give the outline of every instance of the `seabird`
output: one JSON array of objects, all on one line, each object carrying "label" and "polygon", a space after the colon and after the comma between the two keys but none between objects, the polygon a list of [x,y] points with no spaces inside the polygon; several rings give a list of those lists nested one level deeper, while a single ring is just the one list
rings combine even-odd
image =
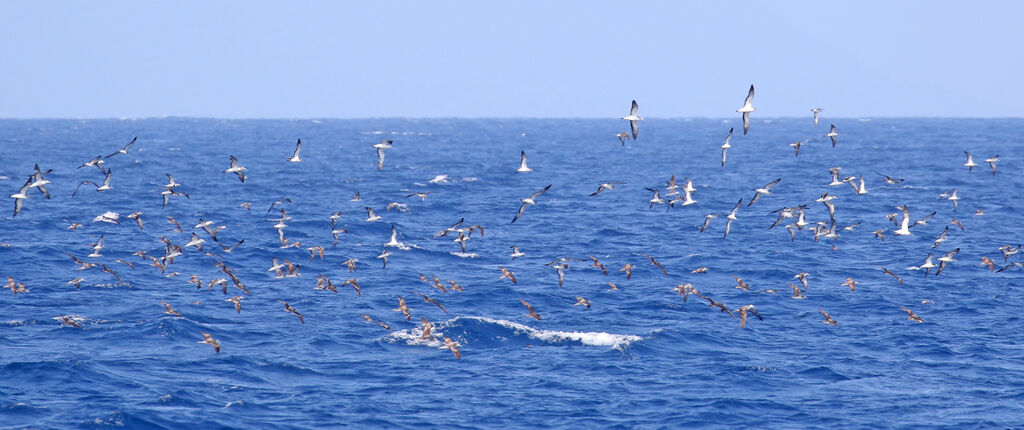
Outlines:
[{"label": "seabird", "polygon": [[439,308],[446,314],[448,313],[444,306],[442,305],[436,300],[424,294],[416,292],[415,294],[419,295],[423,298],[425,302],[433,304]]},{"label": "seabird", "polygon": [[625,142],[625,141],[629,140],[629,138],[630,134],[626,132],[621,132],[615,135],[618,137],[620,141],[621,146],[624,146]]},{"label": "seabird", "polygon": [[667,271],[662,264],[661,264],[651,256],[646,254],[641,254],[643,255],[649,259],[651,264],[657,267],[664,273],[667,278],[669,275]]},{"label": "seabird", "polygon": [[753,304],[749,304],[740,308],[736,310],[740,316],[740,329],[744,328],[746,324],[748,313],[752,314],[758,318],[759,320],[763,321],[763,317],[759,313]]},{"label": "seabird", "polygon": [[653,192],[653,196],[649,201],[650,204],[648,209],[653,208],[653,204],[664,204],[665,200],[660,197],[660,190],[648,188],[644,188],[647,190]]},{"label": "seabird", "polygon": [[525,255],[525,253],[523,253],[519,250],[518,246],[513,245],[511,246],[510,246],[512,250],[512,254],[510,254],[510,258],[511,256],[514,261],[517,258]]},{"label": "seabird", "polygon": [[455,342],[449,337],[443,337],[444,345],[438,348],[441,349],[447,349],[451,351],[456,359],[458,359],[462,356],[458,347],[461,346],[459,343]]},{"label": "seabird", "polygon": [[987,265],[991,273],[994,271],[994,267],[995,261],[990,258],[986,256],[982,256],[980,266],[985,266]]},{"label": "seabird", "polygon": [[587,309],[590,309],[591,305],[590,301],[587,299],[581,296],[575,296],[576,302],[573,306],[583,306]]},{"label": "seabird", "polygon": [[391,254],[390,251],[385,248],[384,250],[375,258],[383,260],[383,264],[382,268],[386,268],[388,262],[388,258],[389,258]]},{"label": "seabird", "polygon": [[71,317],[62,315],[54,318],[61,322],[62,326],[66,325],[71,326],[77,328],[82,328],[81,324],[76,321]]},{"label": "seabird", "polygon": [[136,142],[137,138],[137,136],[136,136],[127,144],[117,151],[111,154],[106,156],[105,158],[110,158],[116,155],[121,154],[127,154],[127,149]]},{"label": "seabird", "polygon": [[824,316],[825,320],[822,321],[822,322],[833,326],[837,325],[837,321],[832,318],[828,313],[823,310],[819,308],[818,312]]},{"label": "seabird", "polygon": [[754,190],[756,193],[754,197],[750,201],[746,207],[751,207],[762,195],[766,195],[771,194],[770,189],[781,181],[781,178],[779,178],[767,184],[763,187],[755,189]]},{"label": "seabird", "polygon": [[817,126],[819,121],[819,115],[817,115],[825,109],[822,108],[812,108],[811,111],[813,115],[813,120],[814,126]]},{"label": "seabird", "polygon": [[742,289],[745,291],[749,291],[750,285],[745,282],[739,277],[735,275],[731,276],[736,280],[737,284],[734,288]]},{"label": "seabird", "polygon": [[393,224],[391,227],[391,233],[390,240],[383,245],[386,247],[401,247],[405,245],[397,240],[397,230]]},{"label": "seabird", "polygon": [[75,197],[80,187],[85,184],[90,184],[96,186],[96,190],[97,192],[109,190],[113,188],[110,184],[111,176],[112,169],[107,169],[105,175],[105,177],[101,185],[95,183],[91,181],[82,181],[75,189],[73,193],[72,197]]},{"label": "seabird", "polygon": [[904,182],[904,178],[897,178],[886,175],[881,173],[875,172],[877,175],[882,176],[885,183],[891,185],[897,185],[903,182]]},{"label": "seabird", "polygon": [[297,316],[302,324],[304,324],[304,319],[302,315],[296,309],[291,306],[286,302],[281,300],[276,300],[281,303],[282,303],[284,307],[281,311],[286,311],[291,313]]},{"label": "seabird", "polygon": [[966,151],[964,151],[967,157],[967,158],[966,162],[962,165],[969,168],[969,172],[974,170],[972,169],[978,165],[974,162],[970,153]]},{"label": "seabird", "polygon": [[740,198],[738,202],[726,217],[728,219],[723,237],[723,238],[727,237],[731,229],[731,224],[732,226],[733,221],[737,220],[736,214],[739,208],[742,203],[742,198]]},{"label": "seabird", "polygon": [[599,262],[597,258],[591,255],[588,255],[588,259],[589,257],[593,262],[592,266],[600,269],[605,276],[607,276],[607,271],[605,267],[602,263]]},{"label": "seabird", "polygon": [[622,271],[626,273],[627,279],[631,279],[632,271],[632,269],[637,267],[629,263],[626,263],[623,267],[617,271]]},{"label": "seabird", "polygon": [[854,190],[857,195],[863,195],[868,193],[863,176],[859,176],[859,186],[854,184],[853,179],[848,182]]},{"label": "seabird", "polygon": [[106,170],[102,166],[105,162],[102,157],[103,156],[98,155],[93,159],[84,163],[76,168],[80,168],[90,166],[94,166],[98,168],[100,172],[105,174]]},{"label": "seabird", "polygon": [[1006,245],[1000,246],[998,249],[1004,257],[1004,262],[1008,261],[1008,257],[1016,254],[1020,252],[1022,248],[1020,244],[1016,245],[1018,246]]},{"label": "seabird", "polygon": [[513,283],[514,285],[518,284],[515,276],[513,272],[510,270],[504,267],[499,266],[500,271],[501,270],[502,274],[498,279],[506,278],[510,279]]},{"label": "seabird", "polygon": [[423,324],[422,333],[419,339],[435,339],[431,332],[433,326],[426,318],[421,316],[421,320]]},{"label": "seabird", "polygon": [[946,241],[949,229],[947,225],[937,238],[935,240],[932,247],[933,249],[936,248],[941,243]]},{"label": "seabird", "polygon": [[851,291],[855,291],[858,282],[854,280],[850,277],[847,277],[845,281],[840,285],[847,286]]},{"label": "seabird", "polygon": [[633,140],[636,140],[638,135],[638,121],[643,120],[643,118],[637,115],[638,111],[638,105],[635,99],[632,103],[629,116],[622,117],[621,119],[629,121],[631,129],[632,135]]},{"label": "seabird", "polygon": [[900,222],[900,228],[891,232],[898,236],[908,235],[912,235],[909,229],[910,223],[910,219],[909,210],[906,204],[904,206],[896,208],[902,210],[903,216]]},{"label": "seabird", "polygon": [[236,313],[240,314],[241,307],[241,303],[240,302],[245,298],[242,296],[234,296],[230,298],[225,300],[226,302],[230,302],[234,304],[234,307],[236,311]]},{"label": "seabird", "polygon": [[788,145],[795,149],[795,156],[799,156],[800,149],[803,144],[803,142],[801,141],[797,141],[790,144]]},{"label": "seabird", "polygon": [[52,182],[46,179],[45,179],[44,175],[51,173],[53,169],[50,169],[44,172],[39,168],[38,164],[34,164],[34,171],[31,182],[28,188],[38,188],[41,193],[43,194],[46,199],[50,199],[50,195],[48,191],[45,186],[46,185]]},{"label": "seabird", "polygon": [[906,319],[914,321],[919,323],[923,323],[924,321],[921,317],[917,316],[914,312],[909,309],[905,307],[901,307],[899,308],[908,314],[908,315]]},{"label": "seabird", "polygon": [[29,176],[25,184],[21,187],[17,193],[10,195],[10,197],[15,199],[14,211],[12,217],[17,216],[21,210],[23,206],[23,200],[29,198],[27,193],[31,183],[32,183],[32,176]]},{"label": "seabird", "polygon": [[200,343],[208,344],[215,349],[216,353],[220,353],[221,346],[219,341],[215,339],[208,333],[201,333],[205,340],[197,342]]},{"label": "seabird", "polygon": [[179,317],[184,317],[180,313],[172,308],[171,305],[166,302],[162,301],[160,302],[165,308],[164,314],[166,314]]},{"label": "seabird", "polygon": [[525,301],[526,300],[521,299],[521,303],[527,308],[529,312],[528,315],[529,316],[538,320],[542,320],[542,319],[541,315],[537,313],[531,305]]},{"label": "seabird", "polygon": [[992,172],[993,175],[997,174],[996,173],[996,164],[999,160],[999,156],[995,154],[995,156],[985,159],[984,161],[990,165]]},{"label": "seabird", "polygon": [[940,263],[935,276],[937,276],[942,273],[942,272],[949,263],[956,261],[954,257],[960,252],[960,248],[953,249],[955,250],[947,252],[943,257],[936,258]]},{"label": "seabird", "polygon": [[530,205],[536,204],[535,199],[544,193],[549,190],[552,185],[550,184],[541,190],[534,193],[530,196],[520,200],[523,202],[518,211],[512,222],[513,224],[523,214],[526,208]]},{"label": "seabird", "polygon": [[707,214],[706,216],[705,214],[705,219],[703,224],[700,228],[700,233],[704,233],[706,231],[710,224],[711,220],[718,217],[720,215],[716,214]]},{"label": "seabird", "polygon": [[694,294],[699,297],[708,301],[710,307],[714,307],[720,309],[720,311],[728,314],[732,317],[735,318],[732,312],[724,303],[715,301],[709,297],[699,294]]},{"label": "seabird", "polygon": [[285,158],[290,162],[301,162],[300,153],[302,147],[301,138],[297,140],[296,146],[294,152],[292,156]]},{"label": "seabird", "polygon": [[235,173],[238,177],[244,184],[246,177],[244,173],[246,169],[245,167],[240,165],[236,157],[232,155],[229,155],[230,161],[230,167],[223,172],[228,173]]},{"label": "seabird", "polygon": [[616,184],[621,184],[621,182],[613,181],[611,182],[605,183],[601,183],[598,188],[595,192],[590,194],[590,198],[591,197],[595,196],[600,193],[604,190],[614,190]]},{"label": "seabird", "polygon": [[831,140],[832,145],[833,149],[836,146],[837,142],[837,138],[839,134],[837,131],[836,126],[832,123],[830,130],[825,136],[825,137],[829,137]]},{"label": "seabird", "polygon": [[527,157],[525,153],[525,151],[521,151],[521,161],[520,165],[518,169],[516,169],[515,173],[521,173],[530,172],[534,171],[531,168],[527,167]]},{"label": "seabird", "polygon": [[727,150],[732,147],[730,141],[733,135],[734,128],[730,128],[730,130],[724,142],[721,146],[722,150],[721,166],[723,167],[726,162],[727,156]]},{"label": "seabird", "polygon": [[684,296],[683,297],[684,304],[687,300],[688,295],[695,294],[699,294],[700,292],[696,290],[696,289],[692,284],[688,283],[683,283],[685,284],[680,284],[675,287],[672,291],[677,291],[678,295]]},{"label": "seabird", "polygon": [[749,129],[750,123],[750,113],[756,110],[752,105],[753,100],[755,91],[753,85],[751,85],[742,107],[736,110],[736,112],[741,112],[742,116],[744,131],[744,135],[747,135]]},{"label": "seabird", "polygon": [[379,220],[383,218],[382,217],[375,214],[373,209],[370,207],[364,207],[364,208],[367,212],[368,218],[364,221],[369,222],[374,222]]},{"label": "seabird", "polygon": [[901,277],[897,274],[889,270],[884,267],[880,268],[882,269],[883,273],[893,277],[896,279],[901,286],[905,285]]}]

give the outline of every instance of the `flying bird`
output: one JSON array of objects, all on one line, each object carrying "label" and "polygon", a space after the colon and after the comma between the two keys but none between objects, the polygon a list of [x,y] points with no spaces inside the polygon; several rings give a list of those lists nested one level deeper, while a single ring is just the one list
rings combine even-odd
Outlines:
[{"label": "flying bird", "polygon": [[734,128],[730,128],[730,130],[721,148],[722,150],[721,164],[722,168],[726,162],[727,156],[727,150],[732,147],[730,141],[733,135]]},{"label": "flying bird", "polygon": [[110,158],[116,155],[121,154],[127,154],[127,149],[135,143],[138,137],[134,137],[130,142],[117,151],[111,154],[106,156],[105,158]]},{"label": "flying bird", "polygon": [[635,99],[634,101],[633,99],[629,115],[621,118],[621,119],[629,121],[631,129],[632,135],[633,140],[636,140],[638,135],[638,121],[645,119],[637,115],[638,111],[638,105]]},{"label": "flying bird", "polygon": [[835,124],[831,125],[830,131],[825,135],[825,137],[829,137],[831,140],[832,145],[833,149],[836,146],[837,142],[837,137],[840,135],[837,131]]},{"label": "flying bird", "polygon": [[289,157],[284,157],[290,162],[301,162],[300,153],[302,146],[301,139],[298,139],[293,155]]},{"label": "flying bird", "polygon": [[819,122],[819,113],[823,111],[825,109],[821,108],[812,108],[811,111],[813,115],[813,120],[814,126],[817,126]]},{"label": "flying bird", "polygon": [[513,223],[521,217],[525,210],[528,206],[536,204],[535,199],[541,195],[549,190],[552,185],[550,184],[541,190],[534,193],[530,196],[520,200],[523,202],[518,211],[512,222]]},{"label": "flying bird", "polygon": [[207,344],[213,347],[218,355],[222,346],[219,341],[215,339],[208,333],[201,333],[205,340],[197,342]]},{"label": "flying bird", "polygon": [[225,173],[234,173],[237,175],[241,182],[245,182],[246,177],[244,172],[246,169],[245,167],[240,165],[236,157],[232,155],[229,155],[230,163],[230,167],[224,170]]},{"label": "flying bird", "polygon": [[750,113],[756,110],[752,105],[753,98],[755,93],[753,84],[751,85],[742,107],[736,110],[736,112],[741,112],[742,116],[744,131],[744,135],[747,135],[749,129],[750,123]]},{"label": "flying bird", "polygon": [[531,305],[524,300],[521,299],[521,303],[527,308],[529,312],[528,315],[529,316],[538,320],[542,320],[542,319],[541,315],[537,313]]},{"label": "flying bird", "polygon": [[527,157],[525,153],[525,151],[521,151],[521,161],[520,165],[518,169],[516,169],[515,173],[522,173],[531,172],[534,170],[527,166]]}]

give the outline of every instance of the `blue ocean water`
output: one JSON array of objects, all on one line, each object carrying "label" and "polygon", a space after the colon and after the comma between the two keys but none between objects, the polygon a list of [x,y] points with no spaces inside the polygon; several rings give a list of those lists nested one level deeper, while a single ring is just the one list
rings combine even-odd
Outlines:
[{"label": "blue ocean water", "polygon": [[[652,119],[641,122],[639,140],[621,145],[614,134],[629,129],[626,121],[509,119],[227,120],[173,118],[129,120],[0,120],[0,187],[14,195],[38,162],[51,182],[49,201],[33,188],[20,214],[12,218],[13,199],[8,199],[0,230],[0,274],[24,283],[29,293],[0,292],[0,425],[4,428],[385,428],[680,427],[849,428],[930,427],[1008,428],[1024,426],[1021,267],[996,273],[978,264],[991,257],[997,270],[1024,257],[1003,255],[998,247],[1022,243],[1021,119],[829,119],[815,127],[809,118],[754,119],[749,136],[735,135],[724,168],[719,147],[738,117],[726,119]],[[836,223],[857,226],[816,242],[811,230],[770,229],[776,209],[806,204],[807,222],[829,221],[827,208],[815,200],[826,192],[834,196]],[[673,175],[680,186],[692,178],[696,205],[650,208],[651,187],[670,200],[665,184]],[[740,321],[692,295],[685,301],[673,288],[685,282],[732,310],[753,303],[764,320]],[[113,153],[135,136],[140,139],[123,154],[106,159],[113,189],[101,192],[79,182],[104,180],[96,167],[75,168],[94,157]],[[133,252],[164,256],[162,238],[183,247],[196,232],[204,251],[189,246],[163,272]],[[908,268],[958,248],[960,252],[938,278]],[[453,235],[434,236],[461,219],[485,230],[472,234],[463,254]],[[888,216],[906,204],[913,221],[937,213],[899,238]],[[251,292],[204,285],[226,275],[213,264],[222,260]],[[831,167],[841,167],[841,177],[863,176],[868,193],[860,196],[847,184],[829,187]],[[226,227],[216,235],[223,244],[243,243],[228,254],[201,229],[191,229],[202,219]],[[299,264],[298,277],[277,278],[269,268],[274,258]],[[314,290],[320,273],[337,285],[356,278],[361,289]],[[173,174],[183,193],[161,206],[166,174]],[[393,247],[386,269],[378,257],[394,226],[402,247]],[[465,290],[442,292],[418,275],[456,281]],[[299,247],[282,248],[276,229],[281,207],[288,211],[284,236]],[[113,269],[124,281],[95,268],[79,271],[69,255]],[[521,199],[551,184],[513,225]],[[246,167],[246,182],[227,172],[229,154]],[[791,299],[796,274],[807,272],[804,299]],[[754,190],[778,178],[782,181],[748,209]],[[378,172],[375,142],[394,140]],[[726,214],[743,198],[728,237],[723,237]],[[550,262],[568,257],[563,286]],[[119,213],[121,224],[92,221],[107,210]],[[835,149],[824,136],[831,121],[841,133]],[[461,358],[440,347],[445,336],[460,344]],[[421,316],[432,323],[434,339],[421,339]],[[524,150],[534,172],[514,174]],[[342,213],[336,248],[329,215]],[[396,311],[400,294],[411,309],[411,321]],[[220,353],[200,342],[206,332],[221,343]],[[286,161],[302,138],[301,164]],[[86,258],[101,235],[104,247],[99,257]],[[960,198],[957,208],[939,195],[955,190]],[[719,214],[705,233],[698,232],[707,214]],[[599,183],[623,182],[591,198]],[[303,315],[304,324],[277,301],[286,301]],[[371,207],[383,219],[368,223],[364,207]],[[982,160],[999,154],[996,175]],[[124,216],[140,210],[143,230]],[[324,246],[325,258],[309,258],[312,246]],[[544,319],[531,319],[521,300],[528,302]],[[500,266],[513,270],[518,283],[502,278]],[[839,324],[825,325],[819,309],[827,311]],[[890,186],[876,172],[906,180]],[[933,249],[933,242],[948,225],[947,240]],[[881,271],[882,266],[902,276],[905,286]],[[167,215],[179,221],[185,232],[172,231]],[[925,322],[910,321],[901,307],[909,308]],[[859,282],[854,292],[842,284],[848,276]],[[226,298],[242,295],[240,313]],[[734,275],[749,283],[749,292],[737,288]],[[980,165],[968,171],[964,150]],[[588,255],[601,260],[608,274],[593,266]],[[164,314],[164,300],[183,316]],[[446,310],[424,301],[416,292],[437,300]],[[798,157],[788,144],[805,140]],[[193,274],[205,283],[199,290],[188,281]],[[526,256],[509,257],[513,244]],[[357,258],[355,273],[342,263]],[[64,315],[82,327],[61,324]],[[82,276],[80,289],[66,282]],[[635,265],[630,279],[620,268]]]}]

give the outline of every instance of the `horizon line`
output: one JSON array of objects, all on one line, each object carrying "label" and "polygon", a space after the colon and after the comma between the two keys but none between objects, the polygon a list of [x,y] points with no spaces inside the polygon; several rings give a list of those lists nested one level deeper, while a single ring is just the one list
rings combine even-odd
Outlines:
[{"label": "horizon line", "polygon": [[[115,120],[119,121],[165,119],[226,120],[287,120],[291,121],[312,120],[464,120],[602,120],[609,119],[620,120],[620,117],[592,117],[588,116],[570,117],[497,116],[421,116],[337,117],[266,117],[262,116],[244,117],[202,116],[179,115],[158,115],[160,116],[116,117],[0,117],[0,121],[34,121],[53,120],[96,121]],[[839,116],[834,118],[838,120],[911,119],[1024,119],[1024,116],[994,116],[990,117],[982,116]],[[650,116],[644,120],[727,120],[738,119],[731,116],[686,116],[664,117]],[[771,116],[759,118],[763,120],[803,119],[812,116]]]}]

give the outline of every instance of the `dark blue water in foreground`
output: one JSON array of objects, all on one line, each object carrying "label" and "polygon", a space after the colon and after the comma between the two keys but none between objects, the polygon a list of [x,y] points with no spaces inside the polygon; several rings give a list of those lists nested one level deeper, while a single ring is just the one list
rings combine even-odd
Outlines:
[{"label": "dark blue water in foreground", "polygon": [[[826,119],[816,128],[809,119],[754,120],[749,136],[735,136],[726,166],[720,167],[720,144],[737,119],[723,120],[647,120],[640,124],[640,140],[621,147],[614,134],[629,127],[620,120],[62,120],[0,121],[1,186],[5,196],[0,232],[0,276],[24,283],[29,293],[0,292],[0,422],[4,428],[317,428],[326,426],[443,428],[642,427],[880,428],[893,427],[1024,427],[1024,326],[1019,305],[1024,301],[1024,269],[1013,267],[997,274],[978,264],[983,256],[994,258],[997,270],[1024,255],[1001,256],[999,246],[1024,242],[1022,120]],[[808,227],[791,239],[785,227],[769,230],[775,209],[806,204],[809,223],[829,220],[825,206],[813,200],[833,193],[838,226],[861,225],[817,243]],[[697,204],[649,209],[650,187],[663,189],[670,177],[693,179]],[[686,282],[732,309],[753,303],[765,319],[740,322],[691,295],[685,304],[672,288]],[[139,143],[107,161],[114,189],[97,193],[88,184],[72,199],[77,183],[104,179],[96,167],[75,168],[98,154],[111,154],[136,135]],[[36,163],[49,170],[51,201],[32,188],[20,215],[12,219],[13,198]],[[188,247],[164,272],[132,253],[165,254],[161,236],[182,247],[195,231],[205,241],[203,251]],[[188,282],[193,273],[204,283],[226,276],[213,264],[222,258],[250,291],[197,288]],[[910,236],[896,237],[887,215],[906,203],[913,220],[938,212]],[[485,235],[473,234],[463,254],[451,236],[433,236],[460,219],[485,227]],[[907,269],[959,247],[961,251],[938,278]],[[270,203],[288,197],[285,237],[300,248],[281,248]],[[588,262],[570,260],[562,289],[549,262],[562,257],[585,259],[593,254],[609,268],[607,276]],[[829,186],[829,168],[837,165],[843,177],[863,175],[869,194],[857,195],[849,185]],[[727,213],[740,197],[745,201],[727,239],[722,216],[699,234],[706,213]],[[194,226],[202,218],[227,227],[217,234],[224,244],[246,241],[229,254]],[[273,257],[301,264],[298,277],[276,279],[269,269]],[[162,209],[160,192],[169,172],[191,198],[175,197]],[[346,286],[337,293],[314,289],[318,273],[338,284],[357,278],[363,296]],[[419,279],[419,274],[457,281],[465,291],[444,293]],[[386,270],[378,258],[394,224],[404,248],[394,248]],[[549,184],[553,186],[512,225],[520,200]],[[795,273],[808,272],[805,300],[790,299]],[[96,268],[79,271],[67,254],[111,268],[124,282]],[[745,207],[754,190],[779,177],[783,180],[751,208]],[[371,143],[393,138],[380,173]],[[248,169],[245,184],[227,172],[229,154]],[[461,360],[439,347],[444,336],[461,344]],[[420,340],[421,316],[432,322],[437,340]],[[831,120],[840,130],[839,144],[834,150],[824,136]],[[947,241],[932,249],[933,242],[954,217],[967,229],[950,226]],[[121,225],[92,221],[107,210],[121,214]],[[515,174],[521,149],[527,152],[532,173]],[[328,216],[343,212],[336,249]],[[302,163],[288,163],[297,137],[303,140]],[[616,190],[589,197],[601,182],[621,181]],[[961,199],[957,210],[939,196],[956,188]],[[412,310],[411,322],[396,311],[400,294]],[[221,351],[199,342],[205,331],[221,342]],[[285,300],[305,316],[303,325],[276,300]],[[514,271],[518,284],[500,278],[499,265]],[[181,222],[186,233],[169,231],[168,214]],[[968,172],[963,151],[970,151],[980,166]],[[311,246],[325,246],[325,258],[308,259]],[[366,223],[365,205],[373,208],[383,220]],[[124,216],[141,210],[144,231]],[[520,300],[528,301],[544,319],[530,318]],[[839,325],[824,325],[818,308],[828,311]],[[101,257],[86,258],[102,234]],[[925,323],[909,321],[900,306],[913,310]],[[875,171],[906,180],[889,186]],[[165,314],[161,300],[171,304],[184,318]],[[995,176],[983,159],[1000,155]],[[855,292],[840,284],[849,276],[860,282]],[[240,314],[226,298],[244,295]],[[448,312],[422,300],[417,291],[439,301]],[[906,286],[880,271],[883,266],[902,276]],[[665,265],[668,277],[648,261],[646,253]],[[790,142],[809,139],[795,158]],[[408,211],[384,210],[390,201],[406,205]],[[510,259],[510,245],[518,245],[525,257]],[[750,284],[750,291],[737,290],[734,275]],[[361,313],[391,326],[390,331],[363,319]],[[82,328],[62,325],[57,316],[67,316]],[[590,300],[591,309],[575,305],[577,295]],[[353,274],[341,262],[359,259]],[[631,280],[618,269],[635,264]],[[81,289],[65,283],[82,276]],[[425,200],[406,195],[429,192]],[[872,233],[884,229],[884,243]]]}]

